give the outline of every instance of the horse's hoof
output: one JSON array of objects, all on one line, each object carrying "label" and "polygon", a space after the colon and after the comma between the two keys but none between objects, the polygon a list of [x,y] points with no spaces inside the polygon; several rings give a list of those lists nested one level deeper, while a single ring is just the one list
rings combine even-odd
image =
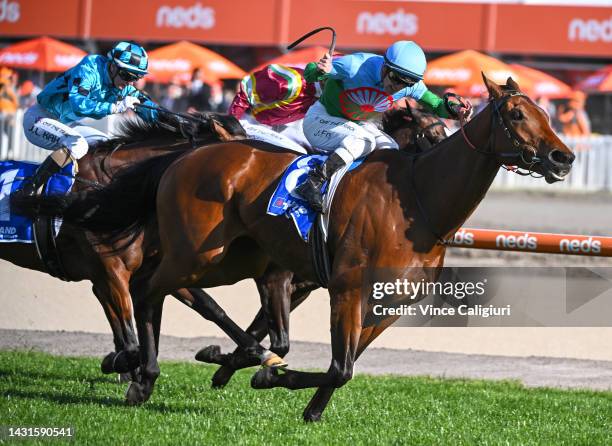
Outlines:
[{"label": "horse's hoof", "polygon": [[101,363],[101,370],[103,374],[110,374],[115,372],[113,366],[116,354],[118,354],[115,352],[111,352],[104,357]]},{"label": "horse's hoof", "polygon": [[218,357],[221,353],[220,346],[216,345],[211,345],[202,349],[196,353],[195,358],[198,361],[208,363],[215,363],[214,358]]},{"label": "horse's hoof", "polygon": [[133,380],[132,379],[131,373],[121,373],[117,375],[118,382],[121,383],[129,383]]},{"label": "horse's hoof", "polygon": [[311,412],[307,410],[303,413],[303,418],[305,422],[317,422],[321,420],[322,413],[320,412]]},{"label": "horse's hoof", "polygon": [[278,368],[284,368],[288,366],[288,363],[284,361],[284,359],[279,356],[275,354],[271,354],[273,355],[271,356],[265,360],[262,364],[263,367]]},{"label": "horse's hoof", "polygon": [[251,387],[255,389],[267,389],[272,388],[272,381],[275,374],[276,369],[268,367],[263,367],[258,370],[253,376],[251,380]]},{"label": "horse's hoof", "polygon": [[234,374],[235,370],[225,366],[221,366],[214,374],[212,378],[212,385],[211,383],[212,388],[219,389],[224,387],[230,380]]},{"label": "horse's hoof", "polygon": [[139,405],[147,401],[148,397],[143,386],[139,383],[132,381],[129,385],[126,391],[125,398],[127,404],[131,406]]}]

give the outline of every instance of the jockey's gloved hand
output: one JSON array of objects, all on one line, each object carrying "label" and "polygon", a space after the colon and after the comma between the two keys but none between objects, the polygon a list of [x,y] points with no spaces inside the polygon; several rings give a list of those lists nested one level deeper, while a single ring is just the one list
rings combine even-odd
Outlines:
[{"label": "jockey's gloved hand", "polygon": [[133,96],[126,96],[123,100],[111,105],[111,113],[115,114],[118,113],[123,113],[130,109],[134,109],[135,105],[140,103],[139,99]]},{"label": "jockey's gloved hand", "polygon": [[471,102],[467,99],[457,95],[452,98],[447,98],[447,106],[450,116],[455,119],[460,119],[467,120],[472,116],[473,108]]}]

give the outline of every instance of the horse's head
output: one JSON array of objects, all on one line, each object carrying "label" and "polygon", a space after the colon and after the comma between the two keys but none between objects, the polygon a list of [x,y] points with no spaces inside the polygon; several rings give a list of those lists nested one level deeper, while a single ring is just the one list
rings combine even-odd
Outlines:
[{"label": "horse's head", "polygon": [[548,183],[562,181],[569,172],[575,157],[571,150],[563,143],[550,126],[548,115],[533,101],[521,91],[519,86],[512,78],[508,78],[506,85],[501,86],[491,81],[483,74],[483,79],[489,93],[489,99],[492,105],[492,130],[490,148],[504,164],[517,166],[543,175]]},{"label": "horse's head", "polygon": [[429,113],[408,107],[389,111],[383,116],[383,129],[388,134],[398,143],[400,150],[411,152],[416,152],[426,150],[446,138],[445,126],[443,122],[434,115]]},{"label": "horse's head", "polygon": [[197,119],[192,120],[188,120],[189,124],[186,129],[181,127],[182,134],[188,133],[188,137],[198,141],[199,139],[208,138],[212,135],[222,142],[246,138],[246,132],[240,123],[235,117],[231,115],[213,112],[194,112],[190,115]]}]

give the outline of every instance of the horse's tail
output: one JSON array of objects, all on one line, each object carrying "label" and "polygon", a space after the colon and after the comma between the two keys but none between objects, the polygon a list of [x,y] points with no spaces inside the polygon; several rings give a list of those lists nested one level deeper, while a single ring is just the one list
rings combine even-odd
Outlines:
[{"label": "horse's tail", "polygon": [[62,217],[64,221],[93,232],[102,234],[102,242],[111,243],[128,238],[127,244],[134,240],[142,231],[156,210],[156,199],[157,191],[162,175],[172,162],[186,152],[178,151],[152,158],[130,166],[115,175],[110,183],[102,188],[60,195],[25,197],[17,195],[11,200],[11,206],[20,213]]}]

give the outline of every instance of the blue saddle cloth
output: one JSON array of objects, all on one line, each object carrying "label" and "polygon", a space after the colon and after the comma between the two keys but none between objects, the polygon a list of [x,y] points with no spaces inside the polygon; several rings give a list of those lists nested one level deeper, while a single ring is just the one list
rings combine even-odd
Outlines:
[{"label": "blue saddle cloth", "polygon": [[[10,194],[14,192],[20,188],[24,180],[32,176],[38,167],[38,164],[20,161],[0,161],[0,242],[10,242],[33,243],[32,221],[28,218],[20,215],[11,214],[10,203]],[[72,172],[72,162],[66,166],[58,173],[53,175],[49,180],[44,189],[44,194],[65,194],[71,189],[74,179]]]},{"label": "blue saddle cloth", "polygon": [[[327,156],[319,155],[303,155],[294,160],[285,171],[275,191],[272,195],[267,208],[267,214],[275,216],[284,215],[288,218],[292,219],[297,230],[303,240],[307,242],[309,232],[318,214],[310,208],[307,202],[300,197],[291,193],[297,186],[305,181],[311,169],[323,163],[327,158]],[[362,160],[356,160],[347,171],[353,170],[361,164]],[[322,188],[323,195],[327,192],[328,182]]]}]

